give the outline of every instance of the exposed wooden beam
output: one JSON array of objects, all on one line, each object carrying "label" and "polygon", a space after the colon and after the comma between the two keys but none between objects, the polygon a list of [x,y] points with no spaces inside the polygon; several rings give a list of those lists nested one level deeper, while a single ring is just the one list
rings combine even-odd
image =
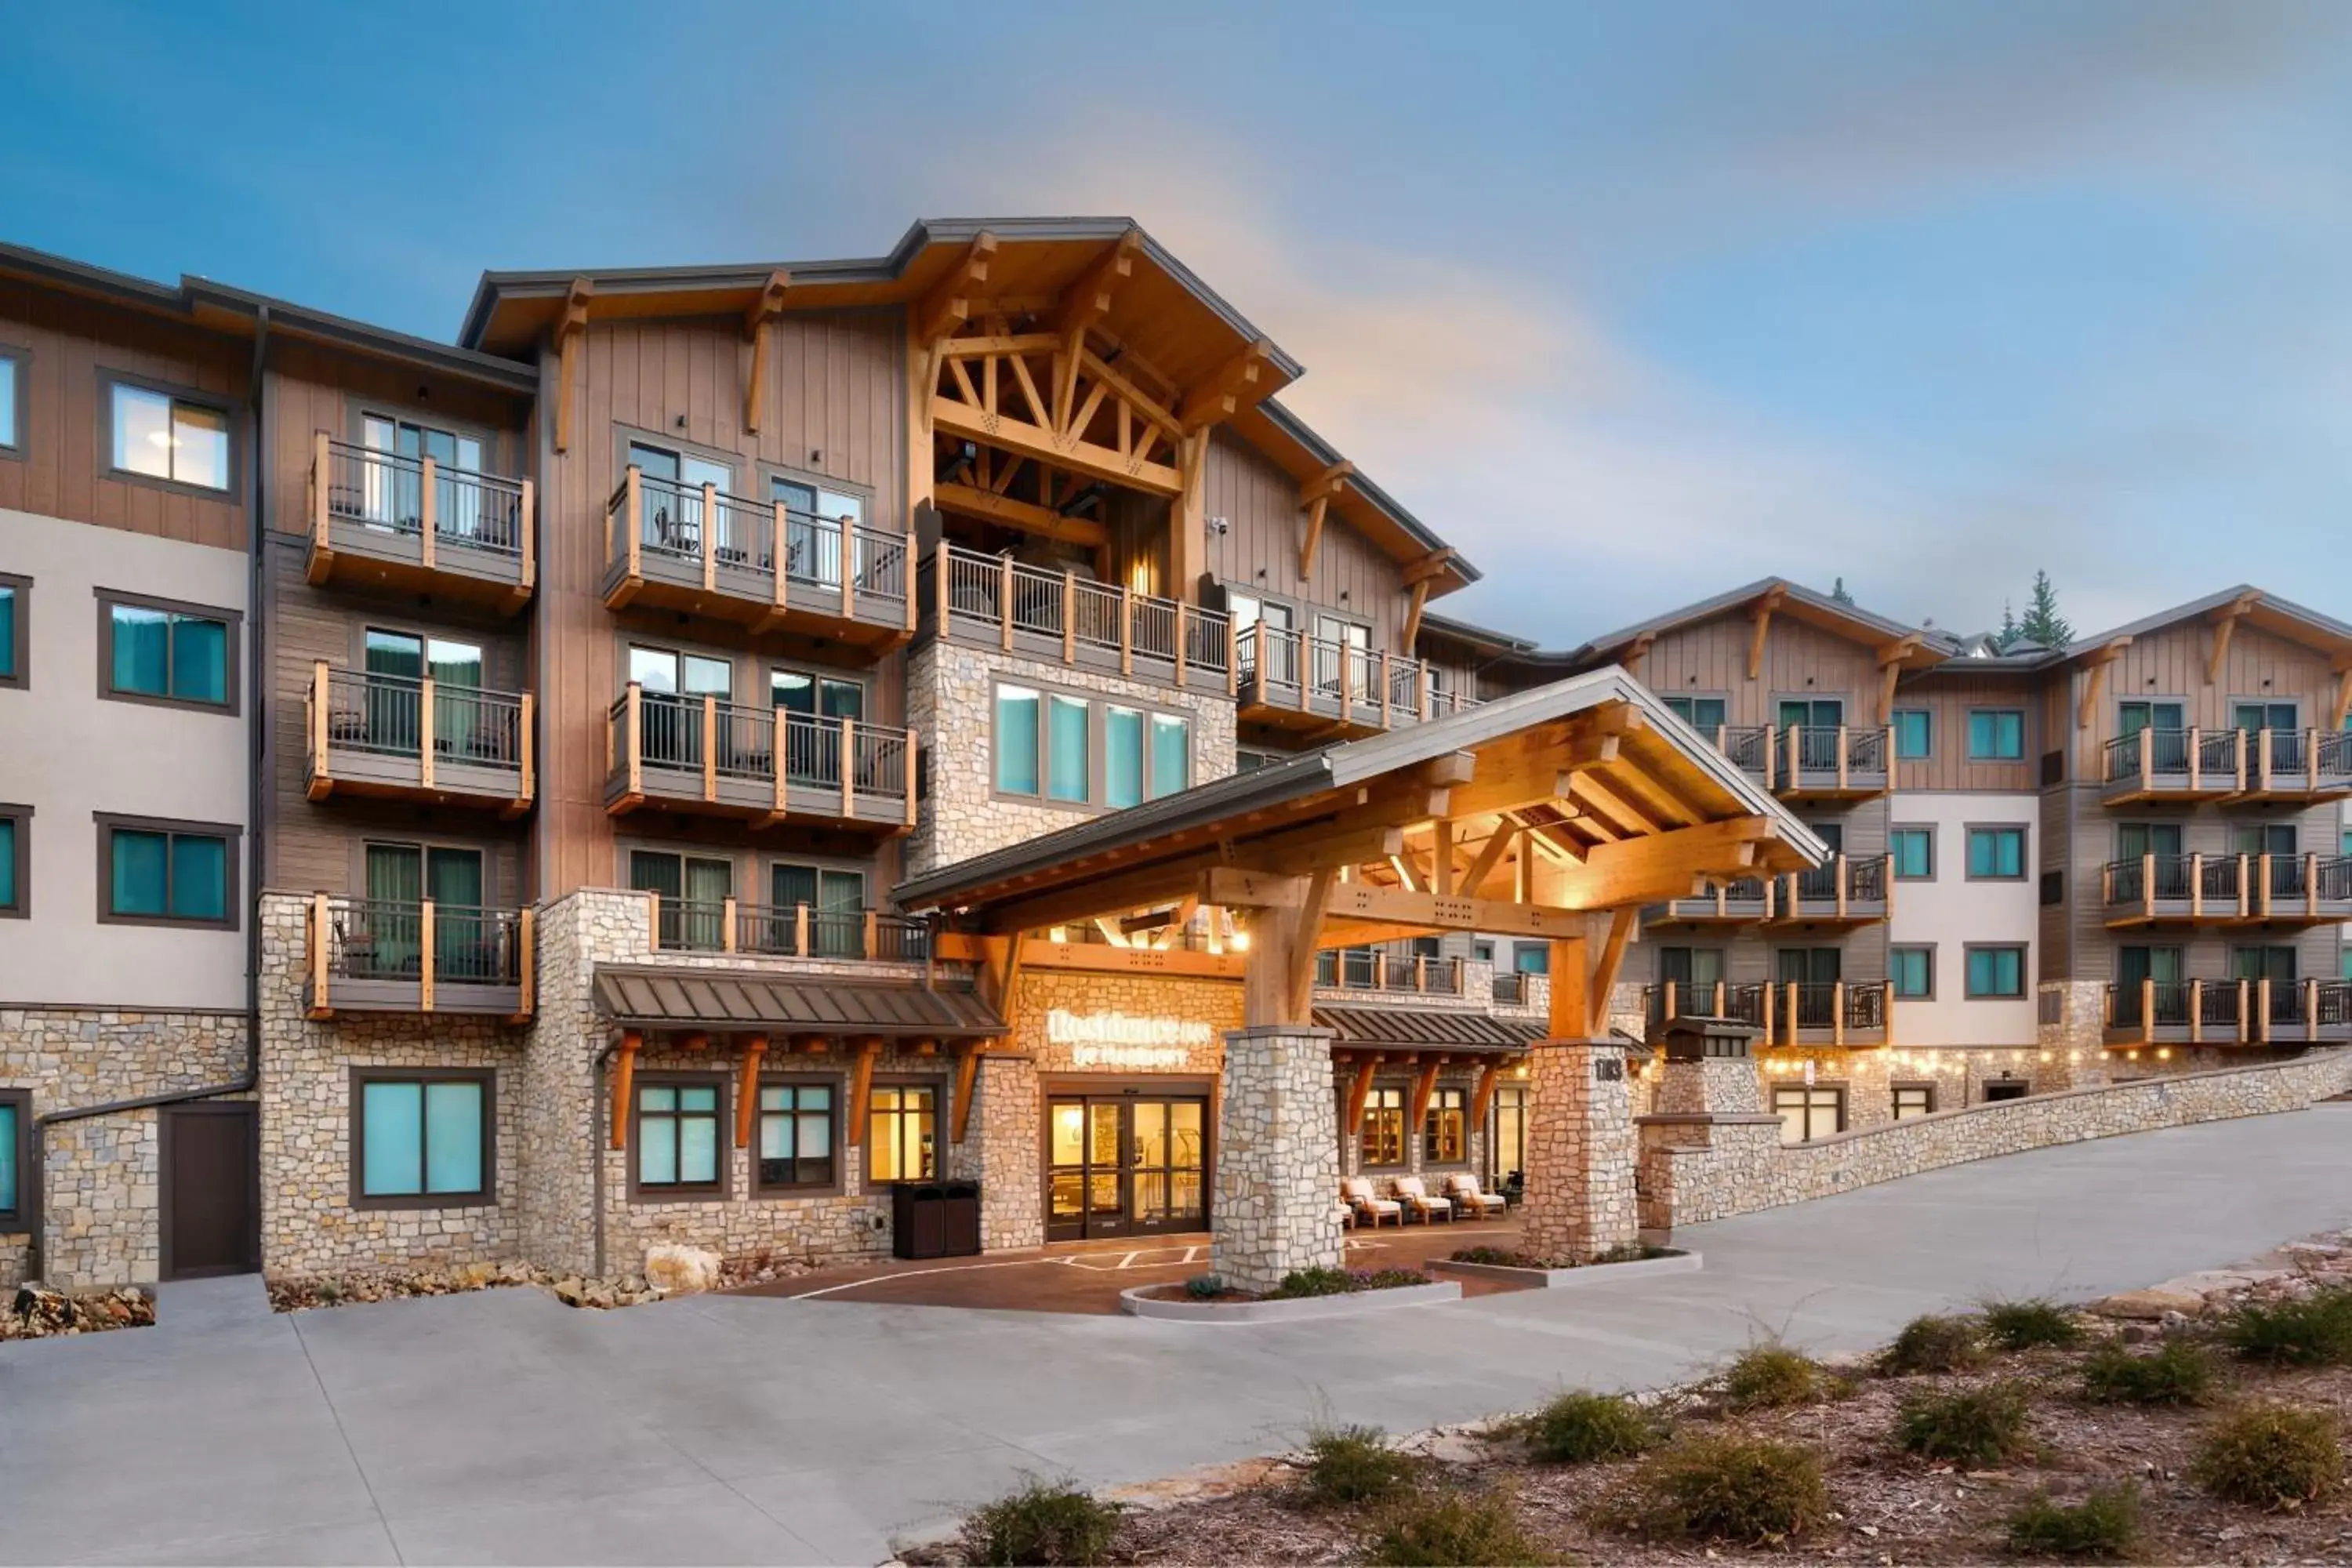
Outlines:
[{"label": "exposed wooden beam", "polygon": [[875,1065],[881,1052],[881,1041],[868,1038],[860,1044],[853,1064],[850,1089],[849,1121],[845,1140],[850,1148],[865,1147],[866,1131],[870,1110],[872,1080]]},{"label": "exposed wooden beam", "polygon": [[553,329],[553,340],[558,349],[558,378],[554,443],[557,452],[569,452],[576,421],[578,353],[587,325],[593,286],[585,277],[572,279]]},{"label": "exposed wooden beam", "polygon": [[751,363],[745,395],[743,425],[746,431],[759,432],[767,364],[771,346],[770,323],[782,311],[790,284],[789,275],[782,269],[772,271],[759,296],[746,310],[745,331],[751,344]]},{"label": "exposed wooden beam", "polygon": [[2219,684],[2236,624],[2259,603],[2262,595],[2255,590],[2237,595],[2229,605],[2209,612],[2207,618],[2213,627],[2208,668],[2208,685]]},{"label": "exposed wooden beam", "polygon": [[1432,1100],[1442,1064],[1439,1059],[1429,1059],[1421,1066],[1412,1087],[1410,1120],[1407,1123],[1408,1135],[1417,1137],[1426,1123],[1429,1106]]},{"label": "exposed wooden beam", "polygon": [[1610,930],[1597,964],[1588,995],[1588,1029],[1597,1038],[1603,1033],[1609,1012],[1611,993],[1616,982],[1628,945],[1639,923],[1640,912],[1637,906],[1623,906],[1614,910]]},{"label": "exposed wooden beam", "polygon": [[1141,244],[1141,232],[1132,227],[1125,232],[1066,289],[1050,318],[1050,329],[1056,336],[1082,332],[1105,319],[1112,307],[1118,290],[1132,276],[1134,258]]},{"label": "exposed wooden beam", "polygon": [[1354,462],[1342,460],[1331,464],[1301,486],[1299,496],[1300,503],[1305,504],[1322,499],[1337,499],[1345,489],[1347,482],[1356,472]]},{"label": "exposed wooden beam", "polygon": [[967,1043],[959,1058],[954,1090],[952,1143],[961,1143],[967,1141],[971,1110],[976,1095],[976,1087],[982,1059],[988,1048],[987,1042],[975,1041]]},{"label": "exposed wooden beam", "polygon": [[1270,363],[1274,350],[1270,340],[1260,339],[1245,347],[1187,392],[1177,413],[1184,434],[1191,434],[1228,418],[1244,405],[1254,405],[1272,391]]},{"label": "exposed wooden beam", "polygon": [[1748,678],[1753,681],[1761,678],[1764,655],[1771,617],[1786,600],[1786,586],[1775,584],[1758,599],[1753,609],[1753,626],[1748,662]]},{"label": "exposed wooden beam", "polygon": [[1347,1104],[1347,1136],[1351,1140],[1360,1139],[1368,1099],[1381,1058],[1379,1053],[1373,1053],[1357,1060]]},{"label": "exposed wooden beam", "polygon": [[2075,718],[2078,731],[2090,729],[2095,719],[2108,682],[2110,668],[2133,639],[2127,636],[2116,639],[2089,654],[2084,688]]},{"label": "exposed wooden beam", "polygon": [[1050,427],[1004,413],[993,413],[961,399],[934,395],[929,407],[935,429],[1045,459],[1052,465],[1163,496],[1176,496],[1183,489],[1183,477],[1175,467],[1143,457],[1141,445],[1128,454],[1075,436],[1066,437]]},{"label": "exposed wooden beam", "polygon": [[615,1055],[612,1075],[612,1095],[608,1116],[608,1142],[611,1149],[617,1151],[626,1148],[635,1062],[643,1044],[643,1034],[635,1029],[623,1032]]},{"label": "exposed wooden beam", "polygon": [[975,516],[1027,532],[1088,548],[1102,548],[1109,543],[1109,531],[1104,524],[1092,519],[1068,516],[1036,503],[1000,494],[992,489],[961,483],[940,482],[934,485],[934,504],[942,510]]},{"label": "exposed wooden beam", "polygon": [[1408,609],[1402,634],[1402,648],[1409,655],[1414,655],[1429,590],[1429,579],[1423,578],[1413,582],[1410,585]]},{"label": "exposed wooden beam", "polygon": [[1629,674],[1640,678],[1643,663],[1655,640],[1655,633],[1644,632],[1635,639],[1620,662]]},{"label": "exposed wooden beam", "polygon": [[737,1148],[749,1148],[757,1121],[760,1070],[768,1044],[768,1036],[755,1033],[746,1038],[741,1047],[737,1090],[735,1144]]},{"label": "exposed wooden beam", "polygon": [[1460,885],[1460,891],[1474,896],[1480,895],[1486,880],[1501,861],[1519,830],[1517,825],[1504,820],[1498,815],[1494,829],[1465,873]]},{"label": "exposed wooden beam", "polygon": [[1318,496],[1307,504],[1308,520],[1306,535],[1300,550],[1299,571],[1302,581],[1311,579],[1314,564],[1324,526],[1328,496]]},{"label": "exposed wooden beam", "polygon": [[1446,546],[1433,551],[1405,566],[1401,579],[1408,586],[1430,582],[1443,575],[1454,564],[1457,552],[1454,547]]},{"label": "exposed wooden beam", "polygon": [[942,338],[971,317],[978,287],[988,279],[991,260],[999,245],[993,234],[983,231],[977,233],[959,258],[919,306],[914,314],[917,338],[925,342]]},{"label": "exposed wooden beam", "polygon": [[2348,721],[2352,721],[2352,657],[2339,658],[2335,663],[2334,671],[2336,677],[2336,689],[2333,705],[2332,728],[2338,731],[2346,729]]},{"label": "exposed wooden beam", "polygon": [[1588,909],[1613,908],[1626,903],[1654,902],[1685,896],[1696,879],[1746,876],[1758,865],[1762,847],[1779,841],[1779,826],[1770,817],[1750,816],[1718,821],[1655,835],[1592,846],[1580,868],[1562,869],[1579,906]]}]

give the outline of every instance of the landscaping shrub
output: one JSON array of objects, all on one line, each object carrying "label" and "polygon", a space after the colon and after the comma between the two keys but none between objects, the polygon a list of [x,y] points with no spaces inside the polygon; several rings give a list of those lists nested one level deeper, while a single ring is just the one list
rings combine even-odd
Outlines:
[{"label": "landscaping shrub", "polygon": [[1982,1363],[1986,1356],[1976,1326],[1966,1319],[1928,1315],[1909,1321],[1881,1356],[1881,1369],[1889,1374],[1952,1373],[1968,1370]]},{"label": "landscaping shrub", "polygon": [[2027,1405],[2022,1391],[2011,1386],[1996,1386],[1948,1394],[1922,1391],[1904,1400],[1895,1432],[1902,1448],[1921,1457],[1979,1468],[2012,1458],[2024,1447],[2027,1436]]},{"label": "landscaping shrub", "polygon": [[961,1536],[965,1554],[972,1563],[996,1568],[1041,1565],[1045,1568],[1087,1568],[1106,1562],[1121,1511],[1118,1505],[1098,1500],[1068,1482],[1049,1484],[1032,1477],[1016,1492],[976,1510],[964,1521]]},{"label": "landscaping shrub", "polygon": [[1828,1394],[1830,1377],[1818,1363],[1803,1353],[1777,1342],[1766,1342],[1750,1346],[1731,1363],[1720,1378],[1726,1398],[1735,1409],[1747,1410],[1810,1404]]},{"label": "landscaping shrub", "polygon": [[1530,1417],[1526,1427],[1533,1457],[1549,1463],[1587,1463],[1634,1458],[1654,1447],[1659,1439],[1658,1428],[1644,1412],[1624,1396],[1579,1392],[1560,1394]]},{"label": "landscaping shrub", "polygon": [[1309,1298],[1428,1284],[1432,1278],[1421,1268],[1391,1268],[1370,1270],[1318,1267],[1287,1273],[1266,1299],[1275,1300]]},{"label": "landscaping shrub", "polygon": [[2000,1350],[2015,1352],[2041,1347],[2067,1348],[2078,1344],[2084,1336],[2080,1325],[2067,1309],[2051,1300],[2040,1299],[1985,1302],[1980,1309],[1985,1335]]},{"label": "landscaping shrub", "polygon": [[2138,1493],[2132,1482],[2092,1489],[2079,1504],[2058,1504],[2045,1492],[2038,1493],[2012,1512],[2008,1521],[2008,1544],[2012,1551],[2034,1555],[2119,1558],[2131,1553],[2137,1537]]},{"label": "landscaping shrub", "polygon": [[1490,1493],[1475,1496],[1451,1494],[1414,1499],[1389,1510],[1375,1531],[1365,1562],[1396,1568],[1507,1568],[1522,1564],[1546,1564],[1556,1561],[1522,1531],[1507,1494]]},{"label": "landscaping shrub", "polygon": [[1829,1511],[1829,1499],[1818,1456],[1805,1447],[1729,1434],[1685,1438],[1643,1460],[1612,1510],[1620,1525],[1670,1540],[1717,1540],[1749,1545],[1772,1544],[1797,1539],[1823,1521]]},{"label": "landscaping shrub", "polygon": [[1198,1300],[1212,1300],[1224,1294],[1228,1289],[1222,1276],[1212,1273],[1192,1277],[1184,1282],[1184,1291],[1188,1298]]},{"label": "landscaping shrub", "polygon": [[2242,1359],[2276,1365],[2352,1365],[2352,1289],[2336,1285],[2301,1299],[2271,1302],[2247,1301],[2235,1308],[2223,1326],[2222,1338]]},{"label": "landscaping shrub", "polygon": [[2210,1397],[2216,1376],[2212,1358],[2201,1346],[2178,1337],[2166,1339],[2151,1354],[2137,1354],[2119,1342],[2109,1342],[2085,1360],[2083,1369],[2085,1396],[2095,1402],[2147,1405],[2201,1404]]},{"label": "landscaping shrub", "polygon": [[1338,1428],[1318,1428],[1309,1435],[1305,1479],[1308,1492],[1318,1502],[1340,1506],[1381,1501],[1408,1488],[1416,1468],[1412,1458],[1389,1447],[1382,1430],[1375,1426],[1354,1426]]},{"label": "landscaping shrub", "polygon": [[2189,1473],[2192,1481],[2223,1500],[2274,1510],[2294,1510],[2330,1494],[2341,1480],[2344,1458],[2336,1424],[2326,1412],[2275,1405],[2255,1405],[2221,1416],[2208,1431]]}]

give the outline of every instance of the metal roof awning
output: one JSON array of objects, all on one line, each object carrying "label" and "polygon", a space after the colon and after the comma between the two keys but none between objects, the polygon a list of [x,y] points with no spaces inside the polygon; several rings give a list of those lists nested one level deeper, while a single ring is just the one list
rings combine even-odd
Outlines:
[{"label": "metal roof awning", "polygon": [[1546,1036],[1545,1026],[1534,1021],[1496,1018],[1475,1012],[1418,1008],[1318,1005],[1313,1009],[1313,1023],[1339,1033],[1333,1048],[1423,1051],[1472,1055],[1517,1054]]},{"label": "metal roof awning", "polygon": [[593,988],[598,1010],[614,1022],[629,1027],[692,1030],[740,1029],[788,1034],[934,1038],[999,1036],[1007,1032],[1007,1024],[971,990],[886,982],[861,982],[836,975],[780,975],[744,970],[598,965]]}]

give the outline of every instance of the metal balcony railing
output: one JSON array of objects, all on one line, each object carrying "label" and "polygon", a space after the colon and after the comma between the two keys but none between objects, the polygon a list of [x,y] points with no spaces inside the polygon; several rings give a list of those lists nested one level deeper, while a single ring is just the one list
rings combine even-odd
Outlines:
[{"label": "metal balcony railing", "polygon": [[318,894],[305,911],[309,1014],[317,1018],[344,1010],[493,1012],[524,1016],[530,1012],[534,962],[533,911],[437,903],[433,900],[394,900]]},{"label": "metal balcony railing", "polygon": [[932,624],[952,637],[1058,659],[1063,663],[1166,679],[1176,686],[1234,689],[1230,618],[1223,614],[1076,574],[1025,564],[1006,555],[990,555],[945,542],[926,563]]},{"label": "metal balcony railing", "polygon": [[872,910],[823,910],[803,903],[782,906],[740,903],[731,898],[720,900],[690,900],[653,894],[655,945],[657,951],[709,952],[866,962],[925,963],[931,955],[930,927],[920,919]]}]

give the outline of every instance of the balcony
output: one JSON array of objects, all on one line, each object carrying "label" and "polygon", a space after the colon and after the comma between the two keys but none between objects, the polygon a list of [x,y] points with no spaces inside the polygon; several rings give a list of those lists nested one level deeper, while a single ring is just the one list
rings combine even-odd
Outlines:
[{"label": "balcony", "polygon": [[441,467],[431,458],[410,458],[341,442],[321,432],[314,437],[309,481],[310,531],[307,578],[313,584],[341,584],[435,595],[513,614],[530,601],[535,584],[533,482]]},{"label": "balcony", "polygon": [[929,628],[950,640],[996,647],[1004,652],[1186,689],[1235,693],[1234,654],[1230,619],[1224,615],[1064,571],[1051,571],[944,542],[923,565]]},{"label": "balcony", "polygon": [[802,903],[787,907],[741,903],[731,898],[717,902],[687,900],[653,894],[653,926],[656,951],[727,953],[852,962],[928,964],[933,954],[929,925],[924,921],[871,910],[822,910]]},{"label": "balcony", "polygon": [[2250,801],[2324,802],[2352,797],[2352,731],[2265,728],[2240,732],[2244,761],[2244,784],[2231,799]]},{"label": "balcony", "polygon": [[509,819],[529,810],[534,795],[533,696],[335,668],[316,660],[306,700],[306,794],[314,802],[340,795],[494,809]]},{"label": "balcony", "polygon": [[2283,980],[2147,981],[2106,987],[2105,1041],[2114,1047],[2158,1045],[2289,1045],[2352,1042],[2352,981]]},{"label": "balcony", "polygon": [[533,911],[371,900],[318,894],[305,911],[305,1014],[313,1020],[356,1013],[480,1015],[527,1022],[534,1006]]},{"label": "balcony", "polygon": [[1643,987],[1643,1008],[1651,1028],[1658,1028],[1678,1017],[1696,1016],[1727,1018],[1756,1027],[1759,1045],[1880,1046],[1887,1043],[1890,989],[1886,982],[1839,982],[1821,983],[1669,983]]},{"label": "balcony", "polygon": [[2103,899],[2107,927],[2122,929],[2164,925],[2209,926],[2256,925],[2315,926],[2352,920],[2352,858],[2341,856],[2249,854],[2147,856],[2109,862],[2103,869]]},{"label": "balcony", "polygon": [[633,464],[607,502],[602,593],[610,610],[638,605],[742,625],[755,632],[787,631],[834,639],[877,655],[909,640],[916,626],[912,589],[913,536],[791,510],[782,502],[749,501],[706,486],[692,488],[646,476]]},{"label": "balcony", "polygon": [[647,691],[633,682],[608,710],[606,811],[614,816],[647,807],[749,821],[757,827],[793,821],[900,833],[915,824],[916,732],[878,723],[746,706],[709,697],[683,697]]},{"label": "balcony", "polygon": [[1497,1006],[1542,1009],[1549,1005],[1549,974],[1517,971],[1497,970],[1491,974],[1490,1001]]},{"label": "balcony", "polygon": [[1317,954],[1315,986],[1328,990],[1459,997],[1465,994],[1464,963],[1456,957],[1418,955],[1397,957],[1379,950],[1326,950]]},{"label": "balcony", "polygon": [[1676,900],[1658,908],[1652,919],[1653,925],[1733,925],[1753,923],[1772,919],[1783,879],[1748,878],[1716,883],[1711,896]]},{"label": "balcony", "polygon": [[2102,798],[2109,805],[2126,805],[2155,801],[2326,801],[2352,795],[2352,735],[2339,731],[2277,729],[2212,730],[2190,729],[2147,729],[2106,742]]},{"label": "balcony", "polygon": [[1764,919],[1780,923],[1859,925],[1886,920],[1891,912],[1890,861],[1886,856],[1851,858],[1839,853],[1820,868],[1780,878]]},{"label": "balcony", "polygon": [[1770,727],[1759,725],[1717,726],[1711,737],[1717,749],[1752,779],[1769,788],[1773,775],[1778,736]]},{"label": "balcony", "polygon": [[1773,785],[1779,794],[1790,800],[1848,801],[1864,799],[1885,793],[1889,786],[1890,731],[1842,725],[1832,727],[1792,726],[1768,736],[1768,762],[1778,765]]},{"label": "balcony", "polygon": [[1448,715],[1476,705],[1472,700],[1435,689],[1430,668],[1422,661],[1317,637],[1305,631],[1276,628],[1260,622],[1235,636],[1234,652],[1240,720],[1306,733],[1317,741],[1353,739]]}]

